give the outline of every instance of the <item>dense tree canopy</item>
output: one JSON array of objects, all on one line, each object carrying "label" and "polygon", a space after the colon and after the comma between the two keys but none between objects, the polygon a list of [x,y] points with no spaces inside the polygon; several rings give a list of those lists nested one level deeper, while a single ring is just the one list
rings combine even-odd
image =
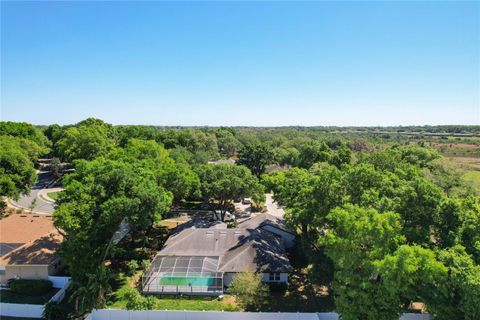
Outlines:
[{"label": "dense tree canopy", "polygon": [[0,196],[6,196],[16,198],[22,193],[28,193],[36,178],[36,174],[31,156],[32,156],[24,146],[27,141],[24,139],[15,138],[10,136],[0,136]]},{"label": "dense tree canopy", "polygon": [[55,145],[55,150],[59,157],[67,161],[72,161],[78,159],[92,160],[100,156],[104,155],[113,150],[114,146],[113,133],[113,128],[109,125],[98,119],[89,118],[79,123],[75,126],[66,129],[62,132],[61,136]]},{"label": "dense tree canopy", "polygon": [[[179,206],[187,199],[208,201],[225,213],[235,199],[250,196],[257,204],[265,200],[265,189],[274,193],[275,200],[286,209],[286,222],[298,232],[297,245],[309,262],[309,277],[332,289],[337,307],[344,319],[396,319],[413,300],[422,302],[436,319],[479,319],[480,290],[480,187],[465,184],[463,168],[453,164],[428,145],[440,150],[449,144],[467,139],[463,137],[412,137],[400,134],[410,128],[340,128],[330,127],[304,128],[300,127],[282,128],[193,128],[141,126],[113,126],[98,119],[90,118],[73,125],[64,126],[52,125],[42,129],[26,123],[0,122],[0,196],[16,197],[29,190],[35,180],[34,162],[41,156],[59,157],[54,162],[58,167],[69,161],[76,172],[63,177],[64,191],[58,200],[54,221],[65,236],[60,252],[74,280],[74,296],[85,309],[103,306],[111,280],[110,267],[104,261],[114,257],[116,248],[110,240],[122,221],[130,225],[130,239],[142,239],[173,203]],[[412,127],[411,130],[437,132],[480,131],[479,127]],[[206,162],[222,158],[238,159],[237,165],[213,165]],[[266,167],[275,163],[289,169],[264,175]],[[469,143],[476,144],[475,153],[480,142],[471,139]],[[374,130],[390,132],[368,134]]]},{"label": "dense tree canopy", "polygon": [[201,194],[206,199],[217,202],[221,211],[221,219],[224,220],[225,212],[228,206],[236,199],[244,197],[263,195],[263,188],[256,179],[246,167],[227,164],[209,164],[196,167],[196,171],[200,179],[201,185]]},{"label": "dense tree canopy", "polygon": [[54,222],[64,235],[65,239],[61,246],[61,257],[70,270],[76,289],[80,289],[91,280],[88,275],[97,274],[97,269],[101,267],[110,247],[110,240],[122,221],[126,221],[130,226],[132,233],[140,233],[150,228],[153,224],[161,219],[161,215],[169,209],[172,199],[172,195],[157,183],[154,173],[137,163],[131,163],[102,159],[98,159],[90,162],[83,160],[76,162],[75,173],[65,177],[64,182],[65,190],[58,200],[58,207],[54,216]]},{"label": "dense tree canopy", "polygon": [[423,301],[431,313],[442,319],[454,314],[453,306],[461,301],[466,305],[462,318],[473,319],[476,314],[469,297],[478,297],[480,288],[476,283],[476,269],[459,273],[471,279],[466,289],[457,289],[456,303],[449,294],[448,288],[453,286],[450,265],[442,260],[440,252],[448,252],[454,246],[461,246],[463,257],[472,264],[478,264],[480,207],[475,197],[457,198],[449,196],[441,186],[436,184],[430,169],[438,154],[428,149],[412,146],[400,147],[396,146],[380,152],[359,155],[357,161],[351,164],[347,161],[340,164],[331,161],[336,151],[331,152],[329,157],[316,158],[327,162],[308,164],[309,170],[295,168],[262,176],[266,188],[274,192],[276,201],[287,208],[286,221],[299,230],[301,243],[307,251],[316,272],[328,273],[328,264],[321,265],[317,257],[328,257],[334,269],[332,287],[334,291],[336,304],[344,319],[396,319],[411,301]]},{"label": "dense tree canopy", "polygon": [[243,165],[250,169],[255,176],[260,177],[265,171],[266,166],[273,161],[273,153],[272,149],[268,146],[264,144],[248,144],[239,150],[237,165]]}]

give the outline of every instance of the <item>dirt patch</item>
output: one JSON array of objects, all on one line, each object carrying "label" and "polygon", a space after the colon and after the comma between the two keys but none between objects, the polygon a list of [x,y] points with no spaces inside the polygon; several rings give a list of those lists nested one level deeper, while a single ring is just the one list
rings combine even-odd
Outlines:
[{"label": "dirt patch", "polygon": [[449,161],[450,160],[456,164],[460,167],[464,169],[467,169],[480,170],[480,158],[474,157],[448,157]]}]

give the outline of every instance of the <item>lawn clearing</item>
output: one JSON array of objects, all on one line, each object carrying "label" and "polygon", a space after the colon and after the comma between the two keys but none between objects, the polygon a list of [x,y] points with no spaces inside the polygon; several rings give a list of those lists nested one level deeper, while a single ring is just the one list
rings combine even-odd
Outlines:
[{"label": "lawn clearing", "polygon": [[27,304],[33,304],[42,305],[47,303],[60,289],[53,288],[53,289],[46,293],[41,295],[29,296],[22,294],[15,293],[10,290],[0,290],[0,302],[10,303]]},{"label": "lawn clearing", "polygon": [[57,192],[52,192],[47,194],[47,196],[53,200],[55,200],[55,202],[58,198],[58,197],[62,191],[55,191]]}]

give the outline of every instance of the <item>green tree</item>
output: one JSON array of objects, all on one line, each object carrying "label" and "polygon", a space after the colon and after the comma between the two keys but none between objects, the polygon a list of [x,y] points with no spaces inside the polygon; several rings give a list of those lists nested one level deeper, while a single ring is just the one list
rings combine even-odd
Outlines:
[{"label": "green tree", "polygon": [[63,160],[70,161],[78,159],[92,160],[100,156],[105,155],[114,148],[114,142],[111,136],[113,135],[112,130],[110,125],[104,123],[100,120],[94,119],[87,119],[87,120],[80,122],[77,126],[66,129],[55,145],[56,152]]},{"label": "green tree", "polygon": [[[69,268],[77,297],[82,299],[82,308],[86,310],[96,306],[98,299],[91,298],[93,293],[98,293],[97,297],[105,294],[102,290],[103,284],[94,281],[102,278],[99,270],[112,245],[110,241],[113,235],[118,229],[122,221],[128,221],[133,239],[144,233],[161,219],[161,215],[170,208],[172,198],[171,194],[158,184],[154,173],[144,167],[138,162],[127,163],[99,158],[90,162],[81,159],[75,163],[75,173],[68,175],[64,178],[65,191],[60,195],[57,202],[58,207],[54,215],[54,224],[65,236],[60,248],[60,255],[63,261]],[[90,296],[83,297],[86,291]]]},{"label": "green tree", "polygon": [[455,319],[455,308],[448,303],[449,287],[447,283],[448,271],[444,264],[437,260],[435,253],[431,250],[416,246],[402,245],[393,253],[388,255],[383,259],[376,262],[377,271],[381,282],[388,292],[394,293],[398,298],[400,307],[399,312],[403,309],[407,307],[410,302],[415,301],[419,301],[424,302],[434,315],[441,314],[444,319]]},{"label": "green tree", "polygon": [[273,161],[273,150],[268,146],[264,144],[249,144],[244,146],[239,150],[238,154],[238,158],[237,165],[243,165],[250,169],[255,176],[259,178],[265,171],[266,166]]},{"label": "green tree", "polygon": [[51,173],[53,176],[53,177],[57,178],[57,179],[61,177],[62,173],[62,164],[59,158],[53,157],[49,166]]},{"label": "green tree", "polygon": [[23,122],[0,122],[0,136],[9,136],[18,138],[22,138],[33,142],[41,149],[41,153],[47,153],[51,144],[50,142],[40,129],[30,124]]},{"label": "green tree", "polygon": [[28,193],[36,179],[36,175],[32,159],[24,147],[23,143],[24,139],[11,137],[12,136],[0,136],[0,196],[5,196],[14,198],[18,198],[21,193]]},{"label": "green tree", "polygon": [[227,164],[218,164],[216,165],[210,164],[199,166],[195,169],[200,179],[201,185],[201,195],[206,199],[217,203],[221,212],[221,220],[223,221],[228,207],[235,199],[245,197],[251,196],[261,190],[263,191],[263,187],[259,185],[258,181],[246,167]]},{"label": "green tree", "polygon": [[326,143],[320,142],[314,140],[314,141],[305,142],[299,146],[299,150],[300,154],[298,162],[299,167],[307,169],[311,167],[314,163],[321,162],[329,162],[332,156],[332,152]]},{"label": "green tree", "polygon": [[448,281],[444,288],[448,292],[446,300],[438,300],[435,295],[436,290],[431,293],[431,297],[425,301],[429,311],[437,319],[446,319],[458,320],[462,319],[469,320],[479,319],[480,315],[480,266],[474,262],[470,255],[466,251],[464,247],[459,245],[439,251],[439,259],[448,269]]},{"label": "green tree", "polygon": [[348,204],[344,209],[334,209],[327,215],[328,227],[325,236],[319,238],[319,244],[325,246],[325,251],[328,257],[333,261],[335,266],[333,288],[335,295],[336,306],[343,319],[397,319],[399,312],[399,299],[397,293],[387,290],[378,279],[375,267],[375,261],[381,259],[387,254],[394,252],[399,245],[404,241],[401,231],[400,216],[394,213],[380,213],[373,209],[365,209]]},{"label": "green tree", "polygon": [[228,157],[231,157],[235,155],[237,150],[241,147],[241,143],[236,139],[234,131],[227,128],[221,128],[216,131],[217,142],[219,151]]},{"label": "green tree", "polygon": [[262,282],[262,274],[258,273],[248,272],[242,272],[235,275],[229,288],[229,292],[237,297],[239,303],[244,309],[249,310],[259,310],[262,306],[266,304],[269,296],[269,286]]}]

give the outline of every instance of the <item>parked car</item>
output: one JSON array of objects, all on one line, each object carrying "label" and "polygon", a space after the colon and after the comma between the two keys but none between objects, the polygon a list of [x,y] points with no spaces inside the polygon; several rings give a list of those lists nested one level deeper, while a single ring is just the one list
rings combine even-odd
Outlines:
[{"label": "parked car", "polygon": [[244,198],[242,201],[243,204],[251,204],[251,200],[252,202],[251,198]]},{"label": "parked car", "polygon": [[[224,218],[224,222],[234,222],[236,219],[235,215],[231,213],[228,211],[226,211],[225,214]],[[221,220],[221,210],[216,210],[214,213],[214,219],[217,220]]]}]

